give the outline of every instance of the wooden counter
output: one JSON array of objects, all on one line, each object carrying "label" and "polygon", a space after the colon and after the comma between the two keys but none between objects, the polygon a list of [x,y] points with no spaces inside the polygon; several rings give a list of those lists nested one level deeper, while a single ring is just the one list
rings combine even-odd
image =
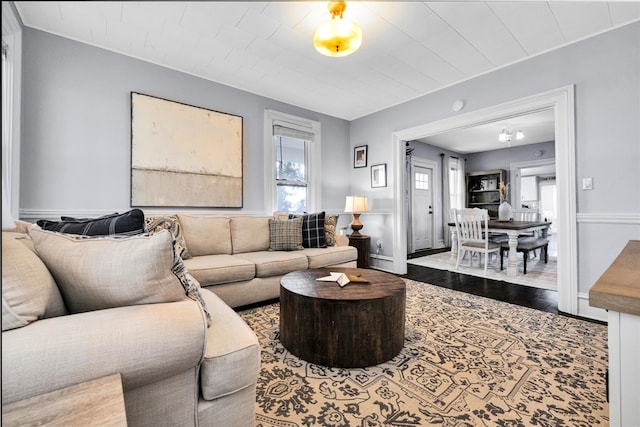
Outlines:
[{"label": "wooden counter", "polygon": [[595,307],[603,308],[608,310],[640,316],[640,240],[630,240],[615,260],[596,282],[589,292],[589,305]]},{"label": "wooden counter", "polygon": [[630,240],[618,256],[592,287],[589,294],[589,305],[607,310],[608,336],[608,370],[610,426],[615,427],[637,426],[640,419],[640,367],[638,356],[640,352],[640,240]]},{"label": "wooden counter", "polygon": [[115,374],[100,378],[11,403],[2,405],[2,426],[14,426],[18,427],[33,426],[86,426],[123,427],[127,425],[123,393],[122,382],[120,374]]}]

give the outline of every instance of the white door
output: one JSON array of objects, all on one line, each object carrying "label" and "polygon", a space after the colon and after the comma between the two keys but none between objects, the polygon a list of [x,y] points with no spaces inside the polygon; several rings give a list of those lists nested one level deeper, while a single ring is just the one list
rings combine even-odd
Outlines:
[{"label": "white door", "polygon": [[412,252],[433,248],[433,224],[434,220],[433,197],[433,168],[412,164],[411,202],[411,214],[412,219],[411,234]]}]

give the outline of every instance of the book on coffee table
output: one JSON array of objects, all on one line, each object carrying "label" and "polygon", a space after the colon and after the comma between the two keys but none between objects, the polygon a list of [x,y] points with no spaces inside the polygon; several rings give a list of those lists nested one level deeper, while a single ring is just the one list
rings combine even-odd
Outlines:
[{"label": "book on coffee table", "polygon": [[336,272],[330,272],[330,276],[320,277],[315,280],[321,281],[336,282],[342,287],[346,285],[351,282],[364,283],[368,283],[368,281],[360,276],[362,275],[353,275],[344,273]]}]

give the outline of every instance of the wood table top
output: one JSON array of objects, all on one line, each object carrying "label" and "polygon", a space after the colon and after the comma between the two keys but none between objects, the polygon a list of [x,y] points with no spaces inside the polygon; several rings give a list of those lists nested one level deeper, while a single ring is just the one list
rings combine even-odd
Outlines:
[{"label": "wood table top", "polygon": [[70,386],[65,388],[11,403],[2,405],[2,426],[8,426],[116,426],[121,427],[127,425],[122,384],[120,373],[108,376]]},{"label": "wood table top", "polygon": [[592,287],[589,292],[589,305],[614,311],[636,315],[640,316],[640,240],[630,240],[613,262],[600,277]]},{"label": "wood table top", "polygon": [[[369,300],[383,298],[398,292],[404,292],[405,284],[403,280],[395,275],[377,270],[353,268],[337,268],[333,267],[303,270],[286,274],[281,280],[281,286],[291,292],[312,298],[336,300]],[[317,278],[329,276],[330,272],[340,272],[359,277],[368,281],[368,283],[352,282],[343,287],[334,282],[318,281]]]}]

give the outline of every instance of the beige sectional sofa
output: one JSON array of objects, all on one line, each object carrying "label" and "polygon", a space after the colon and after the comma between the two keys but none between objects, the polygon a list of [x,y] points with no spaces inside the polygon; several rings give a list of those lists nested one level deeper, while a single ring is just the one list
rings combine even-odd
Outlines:
[{"label": "beige sectional sofa", "polygon": [[305,248],[300,250],[282,251],[269,250],[271,241],[270,236],[269,219],[277,219],[277,213],[272,217],[230,216],[230,217],[178,214],[177,219],[181,227],[185,245],[189,253],[184,261],[188,270],[200,283],[202,287],[212,291],[231,307],[237,307],[278,298],[280,278],[285,274],[293,271],[311,268],[330,267],[357,267],[357,249],[348,245],[348,238],[335,234],[335,244],[324,248]]},{"label": "beige sectional sofa", "polygon": [[6,404],[115,373],[121,373],[127,418],[129,426],[254,426],[256,384],[260,367],[260,348],[255,334],[232,308],[279,297],[279,278],[290,271],[327,266],[356,266],[357,253],[342,236],[335,236],[337,243],[326,248],[310,248],[288,251],[269,250],[273,243],[269,217],[180,215],[160,221],[148,217],[146,222],[155,224],[154,232],[128,237],[81,238],[45,230],[19,221],[16,229],[2,231],[2,404]]}]

